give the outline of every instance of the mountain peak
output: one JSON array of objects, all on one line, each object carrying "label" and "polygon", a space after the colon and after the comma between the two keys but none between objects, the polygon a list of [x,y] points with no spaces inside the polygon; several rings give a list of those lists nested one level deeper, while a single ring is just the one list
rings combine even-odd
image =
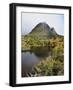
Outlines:
[{"label": "mountain peak", "polygon": [[46,28],[50,28],[48,24],[45,22],[41,22],[36,26],[41,26],[45,28],[46,26]]},{"label": "mountain peak", "polygon": [[58,36],[57,35],[57,34],[54,28],[50,28],[50,26],[45,22],[39,22],[41,23],[37,24],[29,34],[31,36],[37,37],[40,38],[50,38]]},{"label": "mountain peak", "polygon": [[39,25],[49,25],[45,22],[40,22]]}]

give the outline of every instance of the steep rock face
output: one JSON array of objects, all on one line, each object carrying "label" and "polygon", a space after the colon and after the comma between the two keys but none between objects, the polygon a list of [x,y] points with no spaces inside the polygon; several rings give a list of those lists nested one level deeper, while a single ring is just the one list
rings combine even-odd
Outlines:
[{"label": "steep rock face", "polygon": [[43,38],[43,39],[50,38],[58,36],[58,35],[55,30],[54,28],[50,28],[50,26],[44,22],[40,23],[34,27],[34,29],[27,35],[30,36],[36,37],[40,39]]}]

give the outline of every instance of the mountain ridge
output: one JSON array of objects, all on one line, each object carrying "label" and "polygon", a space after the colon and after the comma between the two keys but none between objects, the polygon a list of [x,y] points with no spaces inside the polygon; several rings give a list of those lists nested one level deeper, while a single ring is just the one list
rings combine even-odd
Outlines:
[{"label": "mountain ridge", "polygon": [[58,33],[57,35],[57,33],[54,28],[54,27],[51,28],[48,24],[44,22],[40,22],[40,23],[36,25],[28,35],[25,36],[28,36],[37,37],[37,38],[41,39],[44,38],[42,39],[46,38],[44,39],[49,38],[55,37],[53,38],[60,36]]}]

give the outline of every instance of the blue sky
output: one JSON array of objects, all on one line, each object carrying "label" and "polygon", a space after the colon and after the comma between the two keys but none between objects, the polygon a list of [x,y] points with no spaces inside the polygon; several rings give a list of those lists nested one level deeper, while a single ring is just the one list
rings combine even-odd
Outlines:
[{"label": "blue sky", "polygon": [[24,13],[23,11],[22,16],[22,21],[21,19],[22,24],[21,28],[22,27],[21,33],[22,35],[26,35],[32,31],[32,30],[38,23],[43,22],[47,23],[51,28],[54,27],[57,33],[61,35],[64,35],[64,15],[63,14],[59,14],[45,13],[47,14],[41,13]]}]

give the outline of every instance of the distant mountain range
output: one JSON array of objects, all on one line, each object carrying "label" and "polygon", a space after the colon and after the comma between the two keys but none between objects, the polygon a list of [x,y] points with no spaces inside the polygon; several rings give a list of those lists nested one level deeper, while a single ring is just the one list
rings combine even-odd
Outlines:
[{"label": "distant mountain range", "polygon": [[43,39],[55,37],[59,36],[61,36],[57,34],[54,28],[50,28],[50,26],[44,22],[42,22],[38,24],[33,28],[33,30],[27,35],[26,36],[38,37],[36,38],[42,39],[43,37]]}]

